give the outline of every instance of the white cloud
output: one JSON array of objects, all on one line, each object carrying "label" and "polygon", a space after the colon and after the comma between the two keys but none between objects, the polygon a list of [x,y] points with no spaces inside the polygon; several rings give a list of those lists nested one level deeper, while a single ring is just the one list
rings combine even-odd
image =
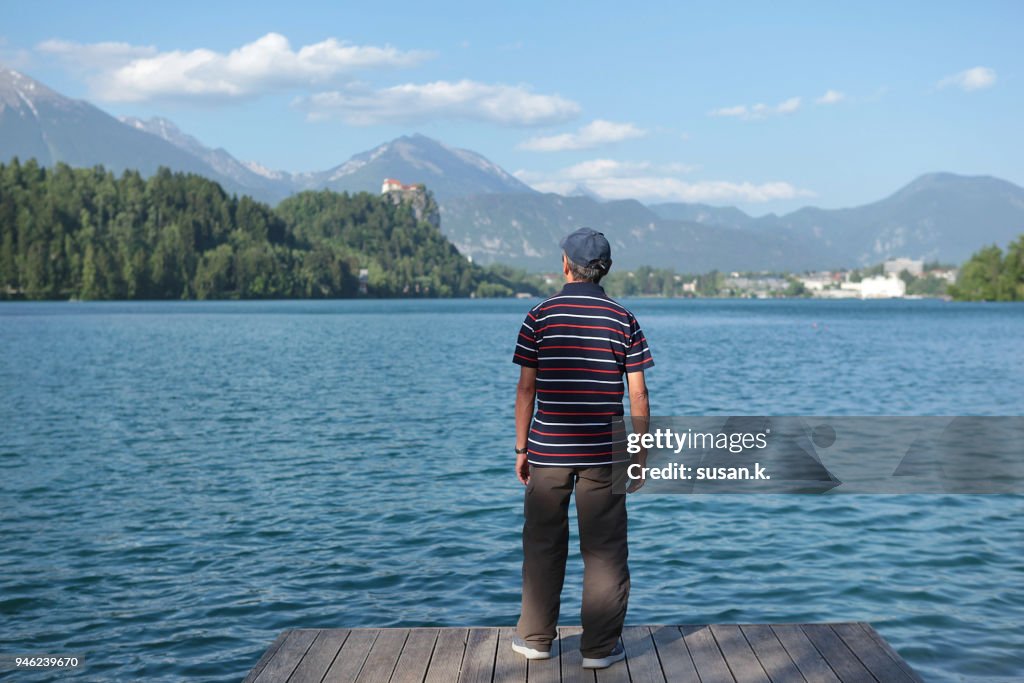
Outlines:
[{"label": "white cloud", "polygon": [[696,167],[680,164],[656,164],[649,162],[623,162],[606,159],[594,159],[565,168],[553,174],[519,171],[514,175],[540,191],[568,194],[582,187],[605,199],[635,199],[645,201],[728,202],[757,203],[813,196],[812,192],[798,188],[789,183],[779,181],[760,183],[713,180],[689,181],[677,176],[683,173],[692,172]]},{"label": "white cloud", "polygon": [[779,104],[775,109],[775,113],[784,114],[793,113],[799,109],[801,105],[801,97],[792,97]]},{"label": "white cloud", "polygon": [[846,96],[843,92],[831,89],[828,89],[822,96],[816,99],[816,103],[822,105],[829,105],[838,103],[845,100]]},{"label": "white cloud", "polygon": [[531,126],[563,122],[577,116],[581,107],[576,103],[557,95],[535,94],[523,85],[486,84],[469,80],[455,82],[439,81],[422,84],[403,84],[375,90],[357,86],[341,91],[324,92],[297,99],[295,105],[307,111],[309,118],[316,120],[339,118],[353,125],[370,125],[380,123],[410,123],[437,119],[476,120],[511,126]]},{"label": "white cloud", "polygon": [[748,109],[746,105],[735,105],[737,106],[719,108],[711,111],[708,115],[720,117],[746,117],[749,113]]},{"label": "white cloud", "polygon": [[758,103],[751,106],[743,105],[738,105],[714,109],[709,112],[709,116],[716,117],[737,118],[747,120],[759,120],[775,115],[783,115],[792,113],[798,110],[802,103],[802,97],[791,97],[774,106],[770,106],[763,103]]},{"label": "white cloud", "polygon": [[86,44],[56,39],[50,39],[35,45],[37,51],[60,59],[73,67],[85,69],[110,69],[119,67],[135,59],[152,56],[158,53],[154,46],[142,46],[121,42],[103,42]]},{"label": "white cloud", "polygon": [[519,145],[520,149],[545,152],[590,149],[601,145],[644,136],[647,132],[631,123],[619,123],[598,119],[580,128],[577,132],[548,136],[535,137],[527,140]]},{"label": "white cloud", "polygon": [[354,45],[331,38],[293,50],[287,38],[279,33],[268,33],[257,40],[225,53],[202,48],[188,51],[157,52],[155,48],[116,43],[81,44],[55,40],[45,41],[37,46],[38,51],[51,54],[98,72],[90,81],[96,96],[107,101],[140,101],[163,98],[238,98],[260,94],[267,91],[325,83],[360,69],[412,66],[429,57],[430,53],[419,51],[402,51],[390,46],[379,47]]},{"label": "white cloud", "polygon": [[997,79],[997,75],[994,69],[978,66],[947,76],[938,82],[937,87],[942,88],[951,87],[957,87],[965,91],[971,91],[989,88],[995,84]]},{"label": "white cloud", "polygon": [[638,176],[655,173],[664,174],[676,174],[693,172],[698,167],[679,163],[657,164],[645,161],[636,162],[628,161],[619,161],[608,159],[594,159],[575,164],[562,170],[561,173],[565,178],[577,180],[591,180],[602,178]]}]

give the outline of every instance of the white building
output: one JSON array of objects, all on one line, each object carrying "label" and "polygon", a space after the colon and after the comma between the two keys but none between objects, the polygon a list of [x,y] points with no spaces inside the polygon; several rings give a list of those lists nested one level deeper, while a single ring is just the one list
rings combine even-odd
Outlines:
[{"label": "white building", "polygon": [[[827,289],[816,292],[814,296],[819,298],[840,299],[855,299],[861,297],[861,292],[859,287],[847,287],[845,282],[842,287],[837,289]],[[858,285],[860,283],[849,283]]]},{"label": "white building", "polygon": [[798,279],[808,291],[815,292],[819,292],[825,289],[827,286],[832,284],[832,279],[818,276],[812,276],[810,277],[802,277]]},{"label": "white building", "polygon": [[917,260],[906,258],[897,258],[885,261],[883,268],[886,275],[897,275],[904,270],[917,278],[923,274],[923,260]]},{"label": "white building", "polygon": [[891,275],[887,277],[877,276],[863,279],[860,283],[860,296],[864,299],[889,298],[903,298],[906,294],[906,283],[899,277]]}]

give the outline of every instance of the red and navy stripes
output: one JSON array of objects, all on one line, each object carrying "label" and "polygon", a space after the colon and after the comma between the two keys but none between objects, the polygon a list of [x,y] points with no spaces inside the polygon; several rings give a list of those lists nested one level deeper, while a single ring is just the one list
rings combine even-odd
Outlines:
[{"label": "red and navy stripes", "polygon": [[520,330],[513,359],[519,365],[537,368],[537,407],[529,437],[529,463],[537,465],[588,466],[609,464],[623,456],[625,435],[622,427],[624,383],[622,374],[644,370],[654,365],[645,337],[632,313],[607,296],[601,286],[590,283],[567,283],[560,293],[542,302],[528,313]]}]

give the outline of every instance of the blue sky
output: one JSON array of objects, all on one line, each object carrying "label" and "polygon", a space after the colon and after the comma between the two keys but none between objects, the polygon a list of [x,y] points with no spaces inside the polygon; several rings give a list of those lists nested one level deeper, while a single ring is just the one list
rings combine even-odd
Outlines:
[{"label": "blue sky", "polygon": [[1019,48],[1024,2],[780,3],[489,3],[401,2],[219,3],[207,1],[164,3],[16,3],[8,3],[0,33],[0,60],[70,96],[87,98],[114,115],[165,116],[204,143],[276,170],[322,170],[398,135],[417,132],[478,152],[542,190],[567,191],[580,183],[609,198],[632,196],[644,201],[684,200],[738,206],[756,214],[787,211],[808,204],[836,208],[878,200],[925,171],[990,174],[1024,185],[1024,151],[1020,122],[1024,101],[1024,51]]}]

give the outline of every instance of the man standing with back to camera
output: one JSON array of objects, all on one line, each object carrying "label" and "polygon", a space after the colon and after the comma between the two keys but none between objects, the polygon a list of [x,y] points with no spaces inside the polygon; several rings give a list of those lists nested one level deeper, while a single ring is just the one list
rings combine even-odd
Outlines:
[{"label": "man standing with back to camera", "polygon": [[624,449],[614,447],[613,425],[622,421],[623,374],[628,380],[631,415],[645,424],[650,412],[644,370],[654,365],[647,343],[634,315],[606,295],[599,282],[612,266],[610,245],[602,233],[582,227],[561,240],[563,271],[566,283],[560,292],[530,310],[520,330],[513,359],[521,368],[516,401],[516,475],[526,487],[524,506],[522,608],[512,649],[528,659],[548,659],[556,631],[568,550],[568,503],[575,487],[581,555],[584,561],[581,650],[583,668],[603,669],[625,657],[620,640],[630,590],[625,493],[613,493],[613,461]]}]

